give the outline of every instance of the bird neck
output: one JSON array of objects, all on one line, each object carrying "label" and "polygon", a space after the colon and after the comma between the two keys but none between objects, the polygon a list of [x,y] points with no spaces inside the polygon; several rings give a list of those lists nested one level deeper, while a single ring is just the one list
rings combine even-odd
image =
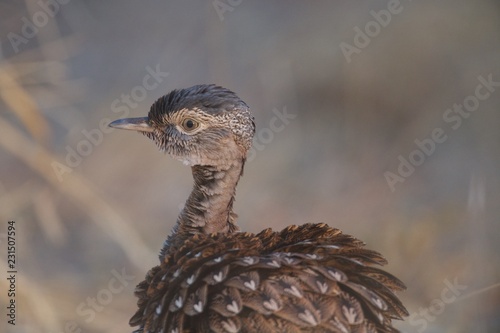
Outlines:
[{"label": "bird neck", "polygon": [[197,165],[192,167],[192,172],[194,180],[194,184],[193,189],[185,205],[178,218],[174,232],[167,241],[179,240],[183,241],[196,234],[227,233],[236,232],[238,228],[235,223],[237,215],[233,211],[233,205],[237,183],[243,172],[244,162],[243,158],[242,160],[233,161],[223,166],[215,166]]}]

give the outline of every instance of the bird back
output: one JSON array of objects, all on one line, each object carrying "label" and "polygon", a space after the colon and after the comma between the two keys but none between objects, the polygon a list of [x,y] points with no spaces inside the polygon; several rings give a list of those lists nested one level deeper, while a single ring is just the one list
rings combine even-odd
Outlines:
[{"label": "bird back", "polygon": [[324,224],[307,224],[300,226],[290,226],[277,233],[268,228],[260,233],[197,234],[178,247],[172,246],[166,250],[162,263],[148,272],[146,279],[136,287],[139,309],[129,322],[133,326],[142,325],[136,332],[158,332],[171,333],[194,332],[349,332],[397,332],[390,324],[392,319],[399,319],[408,313],[394,293],[405,288],[401,281],[377,267],[387,262],[379,253],[364,248],[362,242]]}]

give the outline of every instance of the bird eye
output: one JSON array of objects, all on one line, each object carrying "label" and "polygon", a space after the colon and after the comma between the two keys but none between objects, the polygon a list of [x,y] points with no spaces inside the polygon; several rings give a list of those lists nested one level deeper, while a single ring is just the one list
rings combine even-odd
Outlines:
[{"label": "bird eye", "polygon": [[185,131],[190,132],[191,132],[198,128],[199,127],[199,123],[197,121],[190,118],[185,118],[182,123],[182,127]]}]

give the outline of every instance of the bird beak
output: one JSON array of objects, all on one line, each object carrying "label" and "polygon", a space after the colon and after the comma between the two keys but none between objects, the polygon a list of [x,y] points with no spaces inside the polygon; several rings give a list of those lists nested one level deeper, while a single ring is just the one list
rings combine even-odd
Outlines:
[{"label": "bird beak", "polygon": [[153,128],[149,125],[148,121],[148,117],[141,117],[137,118],[129,118],[119,119],[110,123],[109,126],[115,128],[128,130],[132,130],[140,132],[153,132]]}]

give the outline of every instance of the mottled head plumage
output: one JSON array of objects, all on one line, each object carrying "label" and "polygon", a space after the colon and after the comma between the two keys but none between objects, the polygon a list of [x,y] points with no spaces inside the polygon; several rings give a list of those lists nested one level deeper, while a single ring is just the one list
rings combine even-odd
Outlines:
[{"label": "mottled head plumage", "polygon": [[166,114],[170,114],[183,109],[199,109],[214,116],[224,112],[241,111],[249,109],[248,105],[239,98],[235,93],[230,90],[213,84],[207,85],[197,85],[187,88],[174,90],[167,94],[161,97],[156,101],[152,105],[148,116],[151,121],[158,121]]},{"label": "mottled head plumage", "polygon": [[223,168],[236,159],[246,159],[246,154],[252,144],[255,127],[248,105],[244,102],[233,92],[227,89],[216,85],[198,85],[184,89],[174,90],[155,101],[151,107],[147,117],[143,118],[122,119],[109,125],[120,128],[135,130],[141,132],[155,142],[160,149],[188,165],[219,165]]}]

